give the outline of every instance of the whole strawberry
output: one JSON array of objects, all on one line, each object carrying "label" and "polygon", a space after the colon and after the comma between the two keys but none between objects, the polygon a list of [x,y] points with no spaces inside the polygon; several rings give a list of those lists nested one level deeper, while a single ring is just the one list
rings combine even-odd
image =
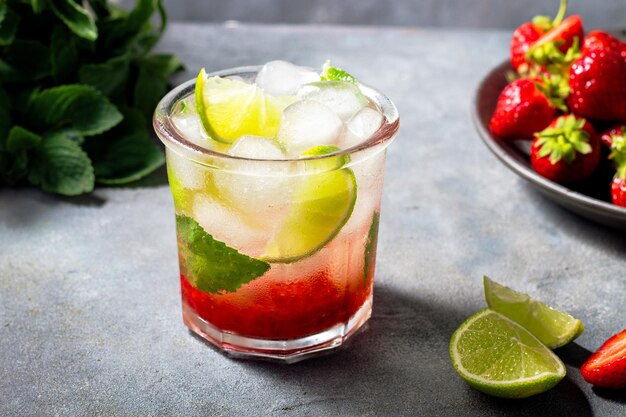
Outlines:
[{"label": "whole strawberry", "polygon": [[607,340],[581,367],[581,373],[585,381],[599,387],[610,388],[626,388],[626,329]]},{"label": "whole strawberry", "polygon": [[532,139],[534,133],[547,127],[557,114],[558,110],[538,87],[537,82],[527,78],[517,80],[506,86],[499,96],[495,110],[490,122],[490,128],[493,133],[501,138],[524,139]]},{"label": "whole strawberry", "polygon": [[556,17],[552,20],[546,16],[536,16],[531,22],[527,22],[521,25],[514,31],[510,46],[511,63],[514,69],[520,73],[528,73],[530,63],[529,54],[533,53],[532,49],[536,48],[537,45],[549,45],[541,47],[541,50],[535,53],[541,55],[555,47],[562,52],[566,52],[571,47],[574,42],[575,38],[582,39],[583,35],[582,21],[579,16],[571,16],[564,20],[567,4],[567,0],[561,0],[559,10]]},{"label": "whole strawberry", "polygon": [[626,121],[626,60],[617,49],[602,47],[597,43],[592,43],[593,47],[586,48],[582,52],[582,56],[573,63],[569,72],[570,93],[567,103],[570,111],[580,116],[594,120],[611,121]]},{"label": "whole strawberry", "polygon": [[623,42],[609,34],[603,31],[598,30],[594,30],[585,37],[582,48],[583,51],[598,50],[607,50],[618,51],[625,60],[626,58],[626,43]]},{"label": "whole strawberry", "polygon": [[611,149],[615,137],[624,137],[626,134],[626,125],[617,125],[605,131],[600,134],[600,138],[601,142],[606,148]]},{"label": "whole strawberry", "polygon": [[574,115],[568,114],[557,118],[544,130],[536,134],[531,147],[531,164],[537,173],[557,183],[569,183],[581,180],[590,176],[596,169],[600,161],[600,142],[595,131],[589,122]]},{"label": "whole strawberry", "polygon": [[611,129],[602,135],[603,141],[609,143],[611,152],[609,157],[614,163],[616,168],[616,172],[611,185],[611,194],[613,204],[624,207],[626,207],[626,127],[621,126]]}]

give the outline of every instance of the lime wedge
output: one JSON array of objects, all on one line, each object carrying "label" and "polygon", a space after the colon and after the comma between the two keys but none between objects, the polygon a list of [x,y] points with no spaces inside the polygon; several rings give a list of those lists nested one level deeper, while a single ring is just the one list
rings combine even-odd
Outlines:
[{"label": "lime wedge", "polygon": [[450,354],[454,368],[469,385],[480,391],[494,396],[506,398],[522,398],[543,392],[551,388],[564,378],[566,371],[565,366],[557,356],[528,331],[513,321],[491,309],[484,309],[467,319],[453,334],[450,343]]},{"label": "lime wedge", "polygon": [[255,85],[235,79],[216,77],[207,78],[203,68],[196,79],[195,94],[196,109],[202,123],[203,128],[210,137],[220,142],[231,143],[243,135],[251,135],[272,138],[276,135],[280,122],[283,109],[297,99],[291,96],[285,96],[275,97],[265,93]]},{"label": "lime wedge", "polygon": [[[265,254],[262,259],[269,262],[290,263],[311,255],[319,250],[335,237],[351,216],[356,201],[357,191],[356,180],[353,171],[348,168],[338,169],[348,160],[344,155],[335,157],[308,161],[307,165],[322,172],[308,174],[295,191],[290,208],[284,220],[267,244]],[[319,146],[305,152],[303,156],[318,155],[323,155],[338,151],[339,148],[332,146]]]},{"label": "lime wedge", "polygon": [[489,307],[519,324],[528,330],[547,346],[552,349],[560,347],[568,343],[580,335],[584,329],[582,322],[565,312],[553,308],[539,301],[533,299],[526,294],[518,292],[497,283],[485,276],[484,281],[485,298]]}]

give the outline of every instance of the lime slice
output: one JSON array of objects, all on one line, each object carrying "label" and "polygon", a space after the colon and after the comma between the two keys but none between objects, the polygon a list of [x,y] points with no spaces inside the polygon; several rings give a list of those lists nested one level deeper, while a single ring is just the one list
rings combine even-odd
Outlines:
[{"label": "lime slice", "polygon": [[491,309],[484,309],[467,319],[453,334],[450,343],[450,354],[454,368],[467,383],[479,391],[499,397],[508,398],[522,398],[543,392],[551,388],[564,378],[566,371],[565,366],[557,356],[528,331],[513,321]]},{"label": "lime slice", "polygon": [[582,322],[565,312],[553,308],[539,301],[533,299],[526,294],[518,292],[497,283],[485,276],[484,281],[485,298],[489,307],[521,325],[529,331],[548,347],[554,349],[565,345],[580,335],[584,329]]},{"label": "lime slice", "polygon": [[222,143],[231,143],[243,135],[251,135],[272,138],[276,135],[280,121],[283,109],[297,99],[291,96],[284,96],[276,97],[266,94],[255,85],[235,79],[216,77],[207,78],[203,68],[197,77],[195,91],[195,97],[196,109],[206,133],[212,138]]},{"label": "lime slice", "polygon": [[[290,263],[311,255],[319,250],[335,237],[351,216],[357,196],[357,185],[353,170],[346,168],[335,170],[346,163],[348,157],[342,156],[309,161],[306,167],[323,172],[314,173],[306,176],[304,180],[294,192],[293,199],[289,210],[284,220],[270,240],[266,248],[265,254],[262,259],[269,262]],[[332,146],[318,146],[306,152],[302,156],[323,155],[338,151],[339,148]]]}]

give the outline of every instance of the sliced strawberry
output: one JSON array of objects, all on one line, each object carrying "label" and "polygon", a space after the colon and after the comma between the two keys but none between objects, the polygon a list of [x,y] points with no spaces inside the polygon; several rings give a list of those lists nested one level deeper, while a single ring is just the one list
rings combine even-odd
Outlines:
[{"label": "sliced strawberry", "polygon": [[558,117],[544,130],[536,134],[531,147],[531,164],[537,173],[557,183],[569,183],[581,180],[590,176],[598,167],[600,160],[600,143],[597,135],[591,124],[585,120],[571,114]]},{"label": "sliced strawberry", "polygon": [[626,388],[626,329],[607,340],[581,367],[581,374],[586,381],[598,387],[613,388]]},{"label": "sliced strawberry", "polygon": [[522,139],[531,139],[535,133],[543,129],[550,124],[559,111],[552,105],[547,97],[542,93],[533,80],[526,78],[521,78],[506,86],[498,98],[496,108],[490,122],[491,131],[496,135],[503,138]]}]

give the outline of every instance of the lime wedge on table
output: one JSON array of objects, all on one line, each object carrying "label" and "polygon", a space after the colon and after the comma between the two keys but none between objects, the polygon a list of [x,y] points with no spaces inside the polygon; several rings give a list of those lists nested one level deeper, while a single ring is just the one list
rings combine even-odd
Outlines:
[{"label": "lime wedge on table", "polygon": [[242,135],[251,135],[272,138],[276,135],[280,122],[283,109],[295,101],[296,97],[286,96],[276,97],[265,93],[254,84],[249,84],[241,80],[217,77],[206,78],[206,74],[203,68],[197,77],[195,89],[195,95],[196,109],[206,133],[212,138],[222,143],[232,143]]},{"label": "lime wedge on table", "polygon": [[497,283],[485,276],[484,281],[485,296],[488,306],[492,309],[504,315],[527,329],[549,348],[554,349],[565,345],[580,335],[584,329],[582,322],[565,312],[553,308],[539,301],[533,299],[526,294],[518,292]]},{"label": "lime wedge on table", "polygon": [[556,385],[566,374],[565,366],[557,356],[528,331],[512,320],[490,309],[484,309],[467,319],[453,334],[450,344],[450,354],[454,368],[467,383],[476,389],[491,395],[507,398],[523,398],[546,391]]},{"label": "lime wedge on table", "polygon": [[[304,177],[303,181],[294,192],[293,199],[286,217],[268,243],[263,260],[270,262],[290,263],[311,255],[316,252],[335,237],[351,216],[356,201],[357,191],[356,179],[352,170],[348,168],[338,169],[332,169],[342,166],[348,159],[344,156],[338,156],[319,160],[313,160],[306,162],[314,169],[325,171],[311,174]],[[333,146],[318,146],[304,153],[303,156],[324,155],[340,150]]]}]

